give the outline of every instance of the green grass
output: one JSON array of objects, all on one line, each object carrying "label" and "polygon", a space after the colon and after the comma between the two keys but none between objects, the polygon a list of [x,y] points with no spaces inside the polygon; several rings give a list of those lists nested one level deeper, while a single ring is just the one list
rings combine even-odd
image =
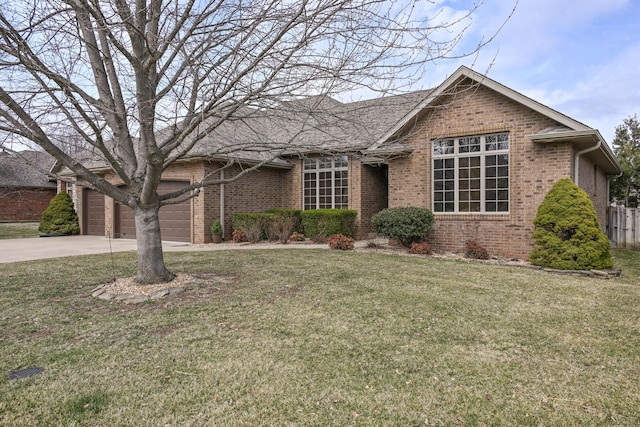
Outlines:
[{"label": "green grass", "polygon": [[[420,257],[295,249],[271,251],[233,251],[165,254],[169,268],[196,276],[188,291],[177,297],[133,307],[90,299],[91,288],[114,277],[109,258],[104,256],[77,257],[39,262],[0,264],[0,373],[0,425],[81,425],[102,426],[213,425],[217,426],[294,425],[422,426],[427,425],[640,425],[640,386],[640,282],[638,278],[639,252],[615,252],[616,263],[626,272],[620,279],[604,280],[559,275],[520,268]],[[134,275],[135,255],[128,253],[115,255],[115,275]],[[28,379],[8,380],[10,371],[33,366],[44,367],[45,373]]]},{"label": "green grass", "polygon": [[38,237],[39,233],[38,229],[39,223],[0,223],[0,239],[28,238],[29,237]]}]

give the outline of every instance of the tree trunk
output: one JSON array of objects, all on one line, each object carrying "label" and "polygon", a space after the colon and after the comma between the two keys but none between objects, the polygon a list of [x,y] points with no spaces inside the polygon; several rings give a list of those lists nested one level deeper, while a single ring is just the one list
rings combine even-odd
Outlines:
[{"label": "tree trunk", "polygon": [[136,282],[143,284],[165,283],[170,281],[176,276],[167,269],[164,262],[161,238],[161,234],[158,211],[158,206],[146,208],[139,208],[134,211],[135,216],[136,234],[138,258]]}]

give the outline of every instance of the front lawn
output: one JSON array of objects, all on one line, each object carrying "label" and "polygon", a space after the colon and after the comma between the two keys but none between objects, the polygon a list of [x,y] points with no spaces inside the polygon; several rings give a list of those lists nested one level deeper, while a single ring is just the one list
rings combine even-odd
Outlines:
[{"label": "front lawn", "polygon": [[38,231],[39,223],[29,222],[25,223],[0,223],[0,239],[10,239],[19,238],[38,237],[40,232]]},{"label": "front lawn", "polygon": [[[272,251],[231,251],[165,254],[170,269],[191,274],[196,280],[185,293],[137,307],[90,298],[92,288],[114,276],[134,275],[136,257],[131,253],[115,254],[114,261],[103,255],[0,265],[0,343],[0,425],[199,425],[292,425],[422,426],[427,425],[640,425],[640,282],[636,273],[640,254],[628,251],[615,253],[617,265],[632,273],[613,280],[566,276],[525,269],[425,257],[293,249]],[[27,367],[44,367],[44,373],[27,379],[9,380],[10,372]]]}]

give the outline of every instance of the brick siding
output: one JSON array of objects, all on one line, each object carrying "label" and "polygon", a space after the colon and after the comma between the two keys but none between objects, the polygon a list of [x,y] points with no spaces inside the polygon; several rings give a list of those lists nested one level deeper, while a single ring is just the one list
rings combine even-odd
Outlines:
[{"label": "brick siding", "polygon": [[0,222],[39,222],[43,213],[46,209],[56,193],[56,188],[16,188],[0,187]]},{"label": "brick siding", "polygon": [[[286,170],[270,168],[263,168],[248,173],[232,182],[224,184],[224,233],[225,239],[230,239],[232,231],[232,218],[235,213],[246,212],[262,212],[270,208],[291,207],[285,199],[285,190],[290,171]],[[204,193],[205,220],[203,225],[206,229],[204,242],[211,242],[210,226],[213,221],[220,219],[220,196],[222,188],[218,184],[205,188]],[[228,179],[237,175],[241,170],[239,166],[234,166],[224,171],[224,178]],[[207,173],[218,170],[212,165],[206,165],[205,169]],[[210,176],[214,179],[220,179],[220,172],[216,172]]]},{"label": "brick siding", "polygon": [[359,160],[350,158],[350,162],[349,177],[350,181],[349,208],[357,211],[355,235],[356,239],[364,239],[373,231],[371,225],[371,219],[374,214],[387,207],[388,203],[387,178],[387,165],[375,166],[361,164]]},{"label": "brick siding", "polygon": [[445,98],[426,113],[405,140],[414,150],[412,155],[389,163],[389,206],[415,206],[432,208],[431,183],[431,141],[438,138],[468,136],[507,131],[510,137],[510,212],[503,214],[436,214],[436,219],[430,241],[437,250],[463,250],[466,240],[476,238],[490,253],[526,259],[533,246],[531,235],[533,231],[533,222],[537,208],[552,185],[558,180],[572,175],[573,149],[569,143],[534,143],[526,137],[558,123],[484,86],[473,86],[468,79],[459,86],[457,92]]},{"label": "brick siding", "polygon": [[598,218],[600,228],[606,233],[607,210],[608,200],[608,180],[606,175],[603,170],[596,165],[586,154],[580,156],[579,171],[579,185],[589,196],[593,202]]}]

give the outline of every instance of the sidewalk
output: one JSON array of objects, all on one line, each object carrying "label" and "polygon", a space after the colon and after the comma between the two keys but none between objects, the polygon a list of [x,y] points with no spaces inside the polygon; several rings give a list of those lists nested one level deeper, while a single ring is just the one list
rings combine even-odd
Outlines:
[{"label": "sidewalk", "polygon": [[[136,239],[109,239],[99,236],[60,236],[58,237],[46,237],[11,239],[0,239],[0,263],[5,263],[72,256],[115,252],[136,251]],[[268,249],[285,249],[294,247],[304,249],[325,249],[329,247],[325,244],[293,243],[284,245],[276,243],[239,244],[231,243],[194,245],[184,242],[173,242],[163,241],[163,251],[170,252],[229,250]]]}]

